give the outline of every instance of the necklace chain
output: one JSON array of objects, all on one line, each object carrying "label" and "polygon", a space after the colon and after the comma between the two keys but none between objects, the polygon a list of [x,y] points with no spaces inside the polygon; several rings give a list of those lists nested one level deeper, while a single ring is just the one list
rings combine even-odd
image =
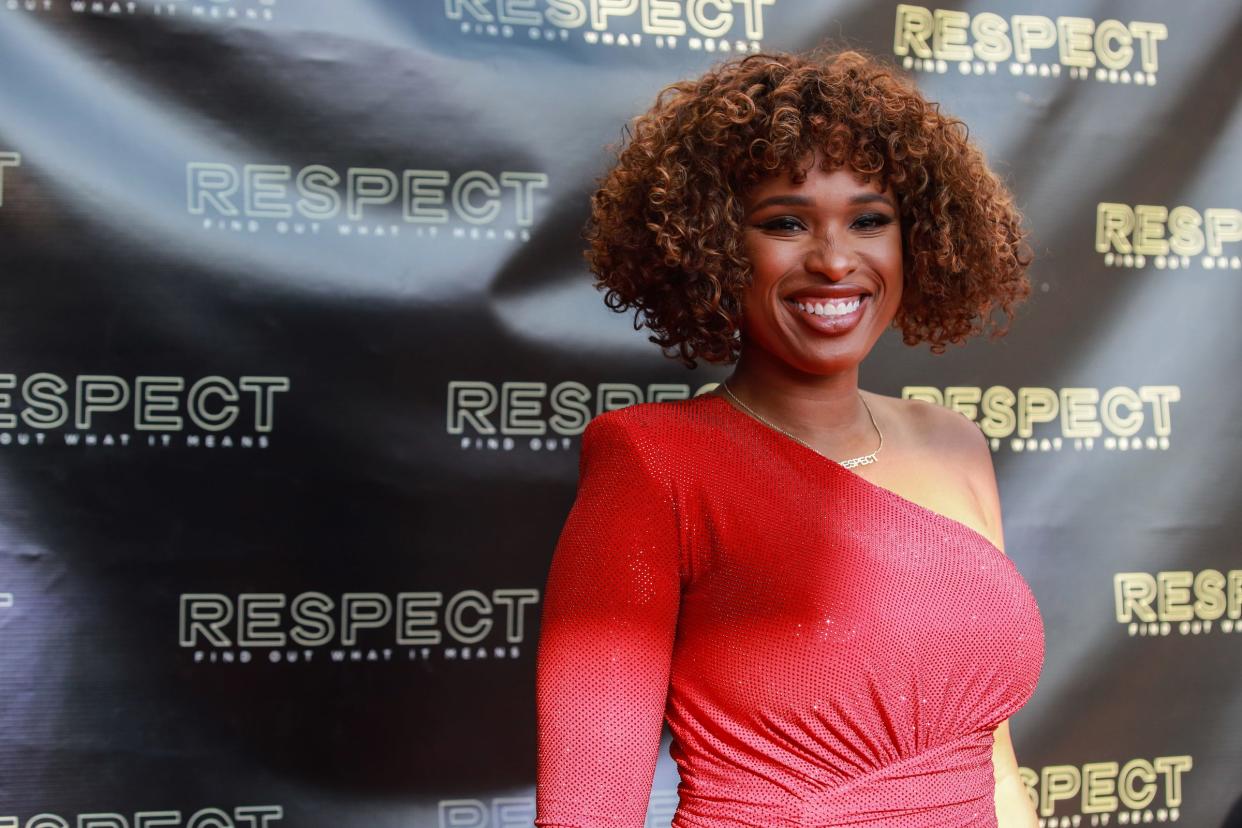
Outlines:
[{"label": "necklace chain", "polygon": [[[877,461],[877,455],[883,444],[883,435],[868,404],[859,391],[859,397],[867,411],[872,423],[879,437],[879,444],[873,452],[862,456],[839,462],[840,465],[846,468],[873,463]],[[727,383],[722,382],[721,386],[725,392],[755,418],[800,443],[818,454],[824,455],[801,439],[764,418],[744,403],[728,388]]]}]

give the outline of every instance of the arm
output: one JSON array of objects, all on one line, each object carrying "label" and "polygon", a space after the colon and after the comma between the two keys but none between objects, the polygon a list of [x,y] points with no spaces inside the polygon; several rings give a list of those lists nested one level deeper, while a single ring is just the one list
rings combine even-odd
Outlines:
[{"label": "arm", "polygon": [[680,596],[680,558],[678,526],[666,488],[652,472],[624,421],[605,413],[594,419],[583,433],[578,492],[555,549],[545,589],[536,670],[537,743],[536,826],[578,826],[594,828],[641,828],[644,822],[660,744]]},{"label": "arm", "polygon": [[1039,823],[1035,807],[1018,772],[1018,766],[1009,732],[1009,718],[999,724],[994,733],[993,761],[995,784],[995,806],[999,828],[1038,828]]}]

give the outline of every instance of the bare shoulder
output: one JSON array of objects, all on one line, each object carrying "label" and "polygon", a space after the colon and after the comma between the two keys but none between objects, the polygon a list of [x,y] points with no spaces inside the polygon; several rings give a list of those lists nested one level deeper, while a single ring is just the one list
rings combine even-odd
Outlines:
[{"label": "bare shoulder", "polygon": [[909,417],[915,420],[927,445],[940,447],[947,453],[946,460],[970,466],[986,465],[990,469],[992,464],[991,453],[986,437],[978,425],[960,413],[940,405],[919,399],[905,399],[899,401],[909,407]]},{"label": "bare shoulder", "polygon": [[1003,550],[999,495],[992,455],[987,438],[978,425],[960,413],[925,400],[890,397],[868,393],[868,402],[876,403],[889,412],[888,420],[897,424],[907,445],[920,447],[919,451],[928,453],[938,467],[955,469],[967,483],[987,524],[988,532],[996,545]]},{"label": "bare shoulder", "polygon": [[879,411],[887,412],[887,421],[896,425],[905,439],[914,444],[937,447],[941,447],[952,454],[943,459],[961,462],[968,460],[971,452],[987,451],[986,441],[979,427],[959,413],[921,399],[891,397],[863,390],[866,401]]}]

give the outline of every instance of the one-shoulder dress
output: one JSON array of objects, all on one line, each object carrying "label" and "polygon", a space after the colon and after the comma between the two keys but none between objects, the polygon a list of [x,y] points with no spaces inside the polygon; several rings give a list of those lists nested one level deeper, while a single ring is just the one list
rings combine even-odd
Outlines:
[{"label": "one-shoulder dress", "polygon": [[643,828],[665,719],[673,737],[669,751],[680,775],[673,828],[708,826],[864,826],[868,828],[995,827],[993,731],[1032,697],[1044,663],[1044,627],[1035,598],[1013,562],[980,532],[874,483],[745,413],[720,396],[708,393],[688,400],[640,403],[595,416],[582,434],[577,494],[554,550],[544,593],[536,672],[537,764],[536,827]]}]

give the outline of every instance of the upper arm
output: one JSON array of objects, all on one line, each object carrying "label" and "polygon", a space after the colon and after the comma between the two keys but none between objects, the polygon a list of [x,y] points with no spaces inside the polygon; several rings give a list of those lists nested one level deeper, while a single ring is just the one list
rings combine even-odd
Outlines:
[{"label": "upper arm", "polygon": [[1041,824],[1036,807],[1037,802],[1022,775],[1015,756],[1009,732],[1009,719],[1001,722],[995,730],[995,739],[993,751],[993,761],[995,785],[994,801],[997,825],[1015,828],[1021,827],[1037,828]]},{"label": "upper arm", "polygon": [[643,825],[660,745],[680,596],[680,558],[677,524],[668,491],[621,418],[601,415],[583,433],[578,492],[555,547],[545,589],[536,670],[537,744],[536,825]]},{"label": "upper arm", "polygon": [[1019,769],[1010,734],[1009,719],[1005,719],[997,727],[994,732],[994,741],[992,757],[995,784],[999,786],[1007,777],[1018,774]]}]

